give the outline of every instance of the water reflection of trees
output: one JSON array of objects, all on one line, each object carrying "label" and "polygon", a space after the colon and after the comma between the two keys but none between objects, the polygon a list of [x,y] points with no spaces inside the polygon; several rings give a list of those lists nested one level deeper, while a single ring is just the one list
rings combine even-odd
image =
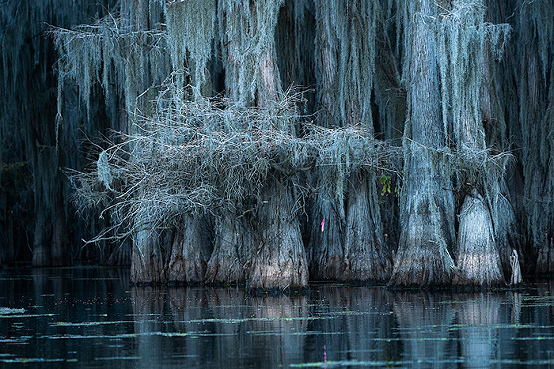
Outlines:
[{"label": "water reflection of trees", "polygon": [[392,295],[382,288],[352,287],[319,286],[317,295],[310,304],[310,315],[320,318],[309,321],[307,330],[313,334],[307,335],[304,362],[322,362],[325,356],[328,361],[339,362],[369,362],[398,361],[401,351],[400,341],[391,338],[390,332],[396,328],[396,323],[390,307]]},{"label": "water reflection of trees", "polygon": [[504,296],[500,294],[480,293],[472,294],[454,295],[455,304],[458,315],[458,320],[460,327],[459,331],[461,348],[461,355],[464,359],[465,366],[469,368],[489,368],[492,362],[498,362],[502,353],[498,349],[499,335],[500,331],[498,326],[501,322],[501,314],[500,307]]},{"label": "water reflection of trees", "polygon": [[325,352],[329,365],[375,365],[479,368],[514,363],[545,365],[554,353],[552,346],[554,319],[554,281],[539,282],[523,291],[477,293],[393,292],[377,287],[349,287],[324,284],[313,287],[312,295],[298,297],[251,297],[242,289],[142,287],[129,289],[128,271],[91,269],[27,270],[21,278],[6,278],[0,286],[0,295],[5,306],[25,309],[35,317],[20,320],[8,319],[0,327],[0,337],[16,340],[20,331],[22,341],[29,345],[6,345],[0,353],[16,357],[57,358],[64,355],[83,363],[93,362],[119,366],[123,356],[126,364],[142,367],[186,365],[190,367],[260,367],[323,362]]},{"label": "water reflection of trees", "polygon": [[248,296],[243,290],[229,289],[135,289],[133,293],[137,350],[144,366],[179,363],[184,359],[191,365],[237,367],[263,367],[269,364],[287,366],[298,363],[321,363],[326,356],[327,361],[346,365],[350,362],[444,368],[455,367],[480,368],[501,365],[516,359],[526,362],[545,360],[545,352],[551,352],[551,340],[533,340],[531,336],[542,333],[550,334],[554,316],[550,298],[541,302],[552,293],[552,286],[545,286],[535,298],[517,291],[480,293],[393,292],[380,288],[322,286],[316,287],[313,295],[293,298],[284,296],[259,298]]},{"label": "water reflection of trees", "polygon": [[403,344],[403,359],[412,362],[414,366],[444,368],[458,366],[448,358],[456,357],[456,341],[451,329],[455,323],[455,311],[452,303],[443,303],[449,299],[448,295],[420,291],[422,292],[400,292],[394,294],[393,310],[398,321],[398,331]]},{"label": "water reflection of trees", "polygon": [[297,361],[292,359],[301,357],[304,350],[304,337],[308,316],[307,297],[290,297],[284,296],[260,298],[249,297],[243,289],[210,289],[196,288],[158,290],[150,288],[133,288],[133,305],[137,338],[138,352],[144,366],[177,363],[184,360],[192,366],[233,367],[264,367],[271,363],[281,364],[285,366]]},{"label": "water reflection of trees", "polygon": [[522,320],[522,294],[517,292],[493,293],[462,293],[458,294],[419,292],[395,293],[393,308],[398,324],[398,329],[403,345],[402,359],[411,362],[416,366],[444,368],[462,366],[466,368],[487,368],[515,358],[523,359],[533,354],[523,352],[517,340],[520,324],[525,324]]}]

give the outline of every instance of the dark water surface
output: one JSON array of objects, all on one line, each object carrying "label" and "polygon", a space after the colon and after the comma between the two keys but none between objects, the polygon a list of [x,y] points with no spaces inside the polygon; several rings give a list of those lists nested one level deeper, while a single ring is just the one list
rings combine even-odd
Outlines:
[{"label": "dark water surface", "polygon": [[154,368],[159,367],[191,368],[352,367],[400,367],[475,368],[498,367],[554,367],[554,283],[549,281],[530,284],[523,292],[465,293],[390,292],[381,287],[351,287],[332,284],[314,285],[311,295],[296,297],[250,297],[240,288],[169,288],[129,287],[128,271],[97,268],[72,268],[68,269],[29,269],[0,271],[0,367]]}]

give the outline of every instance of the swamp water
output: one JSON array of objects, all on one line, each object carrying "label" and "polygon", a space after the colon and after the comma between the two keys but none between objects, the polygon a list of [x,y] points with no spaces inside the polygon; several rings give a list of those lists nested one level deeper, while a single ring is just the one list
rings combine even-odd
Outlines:
[{"label": "swamp water", "polygon": [[311,293],[305,296],[250,297],[241,288],[169,288],[129,287],[128,270],[97,268],[72,268],[68,269],[25,269],[0,271],[0,367],[111,368],[173,368],[372,367],[435,367],[439,368],[532,367],[554,367],[554,281],[531,283],[522,292],[466,293],[392,292],[380,287],[351,287],[334,284],[313,284]]}]

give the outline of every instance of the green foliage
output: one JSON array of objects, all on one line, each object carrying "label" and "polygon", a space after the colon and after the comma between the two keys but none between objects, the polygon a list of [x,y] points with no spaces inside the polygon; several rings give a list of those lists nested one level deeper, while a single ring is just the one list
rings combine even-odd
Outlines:
[{"label": "green foliage", "polygon": [[397,183],[393,188],[392,180],[392,176],[386,174],[382,174],[380,178],[381,188],[381,196],[385,196],[394,193],[394,196],[397,197],[400,195],[401,186]]},{"label": "green foliage", "polygon": [[381,195],[384,196],[391,193],[391,177],[387,175],[382,175],[380,178],[380,180],[382,187]]}]

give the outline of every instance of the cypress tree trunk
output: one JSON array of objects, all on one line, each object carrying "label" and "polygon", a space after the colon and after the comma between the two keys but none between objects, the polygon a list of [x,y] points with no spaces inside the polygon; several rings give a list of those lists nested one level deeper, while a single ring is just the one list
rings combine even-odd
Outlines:
[{"label": "cypress tree trunk", "polygon": [[398,251],[394,263],[390,286],[412,286],[445,285],[450,284],[455,267],[448,246],[454,243],[454,204],[450,176],[442,153],[446,150],[446,133],[443,128],[440,108],[441,104],[438,75],[437,48],[433,23],[437,13],[435,3],[430,0],[424,0],[420,2],[407,2],[409,9],[405,34],[410,36],[406,44],[409,48],[406,62],[410,66],[406,77],[408,85],[409,110],[404,142],[405,156],[404,172],[405,176],[402,189],[400,209],[401,213],[401,232]]},{"label": "cypress tree trunk", "polygon": [[[347,139],[335,146],[331,167],[320,169],[317,178],[321,193],[316,196],[310,246],[310,251],[313,256],[310,261],[312,273],[316,278],[350,280],[387,279],[390,271],[385,255],[380,210],[375,198],[376,192],[375,173],[361,174],[349,147],[339,146],[348,143]],[[325,0],[316,4],[317,34],[317,53],[318,101],[321,107],[318,124],[325,127],[363,126],[373,136],[373,119],[371,106],[375,66],[377,26],[381,5],[376,1],[357,1]],[[345,192],[350,175],[352,184]],[[333,186],[337,190],[332,194]]]},{"label": "cypress tree trunk", "polygon": [[476,286],[487,286],[499,284],[505,284],[505,282],[501,267],[499,254],[496,246],[492,222],[489,211],[483,198],[475,190],[466,197],[459,215],[458,246],[456,260],[459,271],[455,278],[454,283],[475,285]]},{"label": "cypress tree trunk", "polygon": [[[58,266],[63,265],[70,259],[63,256],[68,255],[67,250],[67,235],[65,212],[61,190],[62,186],[59,176],[59,159],[55,144],[51,146],[42,148],[37,148],[36,159],[37,160],[33,167],[36,173],[35,180],[35,223],[32,264],[34,266]],[[42,137],[41,139],[47,139],[47,137]]]},{"label": "cypress tree trunk", "polygon": [[133,248],[131,262],[130,282],[134,284],[156,284],[166,282],[165,269],[165,256],[162,250],[162,239],[159,234],[146,223],[143,230],[141,230],[132,236]]},{"label": "cypress tree trunk", "polygon": [[244,282],[246,279],[245,266],[245,262],[248,258],[251,249],[252,239],[252,235],[243,218],[238,218],[238,215],[230,211],[225,211],[220,216],[216,218],[214,248],[207,265],[205,280],[209,283],[231,283]]},{"label": "cypress tree trunk", "polygon": [[307,286],[308,278],[307,258],[302,241],[298,217],[294,208],[294,203],[288,182],[281,183],[278,179],[270,179],[261,194],[262,202],[258,211],[258,222],[256,234],[260,236],[255,242],[251,257],[251,263],[249,267],[248,286],[252,288],[270,289],[277,288],[281,289]]},{"label": "cypress tree trunk", "polygon": [[[515,78],[517,82],[518,110],[514,112],[513,125],[517,131],[521,130],[520,155],[525,180],[523,194],[527,227],[530,237],[529,241],[533,255],[542,254],[536,251],[543,248],[545,234],[553,235],[554,231],[554,209],[553,205],[554,191],[554,162],[551,158],[554,154],[554,89],[554,34],[552,30],[554,26],[554,4],[548,1],[541,3],[528,2],[521,10],[516,18],[515,30],[516,44],[513,57],[516,64]],[[537,259],[537,268],[544,270],[544,263]],[[548,268],[548,273],[554,272],[551,264]]]},{"label": "cypress tree trunk", "polygon": [[[345,216],[345,209],[343,201],[337,199],[331,192],[329,186],[324,186],[316,196],[312,212],[312,217],[310,239],[308,247],[309,253],[309,266],[311,278],[315,280],[332,280],[343,279],[343,273],[346,268],[344,257],[344,231],[346,223]],[[317,170],[322,174],[325,170]]]},{"label": "cypress tree trunk", "polygon": [[[440,63],[442,76],[443,96],[442,100],[445,126],[452,124],[452,137],[456,147],[456,158],[461,161],[461,167],[457,175],[457,181],[472,186],[471,193],[467,194],[460,212],[456,259],[459,270],[455,283],[486,286],[505,283],[502,270],[497,240],[501,240],[503,249],[510,249],[507,240],[513,219],[513,212],[507,199],[500,193],[500,187],[503,183],[504,169],[505,163],[497,163],[492,160],[487,151],[485,132],[483,125],[484,113],[493,110],[498,120],[502,121],[502,112],[495,108],[496,102],[492,88],[483,84],[487,77],[490,82],[491,55],[496,55],[498,59],[502,53],[503,43],[508,36],[508,26],[485,23],[484,18],[485,9],[482,3],[475,9],[475,1],[454,0],[450,14],[441,17],[438,40],[442,54],[449,50],[450,54],[441,56]],[[498,133],[503,134],[499,128]]]},{"label": "cypress tree trunk", "polygon": [[212,251],[209,236],[206,230],[209,226],[205,218],[186,214],[184,214],[181,222],[181,226],[176,230],[176,234],[173,242],[167,272],[167,280],[171,282],[185,283],[198,283],[203,282],[206,274],[207,266]]},{"label": "cypress tree trunk", "polygon": [[[331,168],[317,168],[314,176],[316,185],[321,190],[316,194],[312,208],[310,241],[308,246],[309,254],[310,274],[312,278],[317,280],[328,279],[342,279],[343,273],[346,267],[344,263],[344,241],[345,213],[343,194],[336,196],[332,188],[341,186],[344,179],[334,175]],[[338,67],[339,63],[337,31],[342,28],[334,14],[337,10],[337,3],[331,0],[315,2],[316,38],[315,46],[316,50],[315,61],[317,88],[316,92],[317,103],[320,110],[318,116],[317,124],[325,127],[334,128],[344,123],[340,121],[340,111],[338,107],[340,103]]]},{"label": "cypress tree trunk", "polygon": [[554,268],[554,237],[552,237],[548,234],[545,234],[544,246],[538,250],[538,255],[535,270],[536,274],[550,274]]},{"label": "cypress tree trunk", "polygon": [[376,181],[373,174],[361,172],[351,176],[352,185],[348,198],[348,204],[344,260],[346,264],[345,279],[368,281],[388,281],[392,267],[391,257],[384,242],[379,209],[379,200],[376,195],[375,190]]},{"label": "cypress tree trunk", "polygon": [[[242,105],[256,104],[260,108],[270,107],[282,97],[282,88],[276,59],[275,34],[279,10],[284,1],[278,0],[266,0],[250,4],[249,8],[226,1],[222,4],[225,10],[220,18],[220,26],[224,26],[225,36],[229,39],[223,47],[226,54],[226,86],[232,99]],[[258,205],[256,217],[258,225],[248,229],[251,243],[247,244],[248,266],[248,286],[255,289],[284,288],[288,286],[307,286],[307,263],[298,220],[293,211],[293,204],[288,181],[282,184],[270,178],[276,173],[270,172],[262,191],[263,202]],[[294,132],[294,122],[285,120],[281,121],[277,120],[273,127],[286,132]]]}]

